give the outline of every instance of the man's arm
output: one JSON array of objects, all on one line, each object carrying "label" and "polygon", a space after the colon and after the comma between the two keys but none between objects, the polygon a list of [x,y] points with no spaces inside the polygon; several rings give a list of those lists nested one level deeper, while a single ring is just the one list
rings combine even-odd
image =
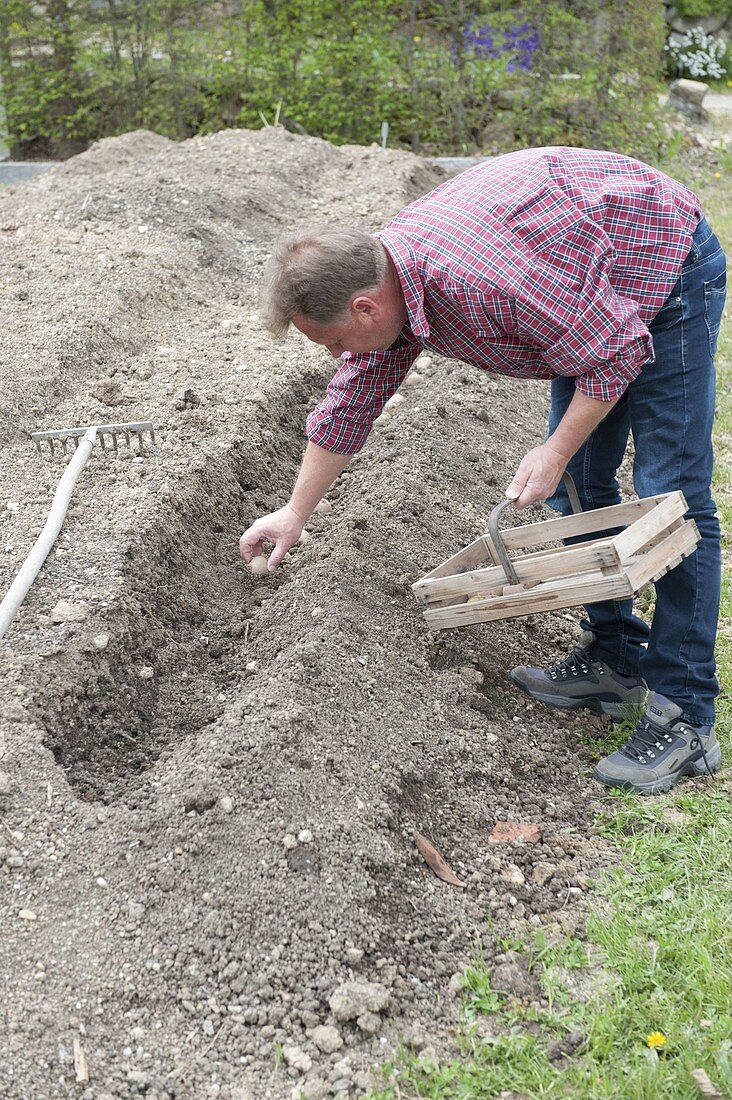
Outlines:
[{"label": "man's arm", "polygon": [[306,448],[301,466],[290,500],[284,507],[255,521],[240,538],[240,553],[247,563],[255,556],[261,555],[263,539],[275,544],[269,558],[269,570],[273,571],[281,562],[287,552],[298,540],[305,524],[319,501],[333,482],[347,465],[353,455],[333,453],[310,442]]},{"label": "man's arm", "polygon": [[517,507],[523,508],[537,501],[543,501],[554,492],[570,460],[602,420],[606,417],[617,401],[599,401],[587,396],[579,390],[575,390],[573,399],[555,431],[544,443],[528,452],[522,460],[514,477],[506,492],[506,496],[516,500]]}]

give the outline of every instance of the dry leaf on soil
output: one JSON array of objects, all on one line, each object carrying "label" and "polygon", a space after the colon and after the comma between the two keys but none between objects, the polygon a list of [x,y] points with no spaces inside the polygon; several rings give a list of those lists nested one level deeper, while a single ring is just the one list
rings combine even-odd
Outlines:
[{"label": "dry leaf on soil", "polygon": [[442,881],[458,887],[465,887],[465,882],[458,878],[435,847],[423,836],[415,831],[413,835],[417,847],[427,864]]}]

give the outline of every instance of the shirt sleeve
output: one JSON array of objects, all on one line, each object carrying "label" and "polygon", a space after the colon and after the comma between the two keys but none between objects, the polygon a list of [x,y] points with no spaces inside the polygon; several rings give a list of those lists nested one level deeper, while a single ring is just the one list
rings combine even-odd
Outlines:
[{"label": "shirt sleeve", "polygon": [[355,454],[363,447],[371,431],[374,422],[387,400],[396,392],[422,347],[403,335],[386,350],[343,357],[341,366],[329,383],[325,399],[307,416],[306,435],[311,442],[333,453]]},{"label": "shirt sleeve", "polygon": [[562,248],[533,264],[529,277],[523,279],[513,303],[515,334],[525,342],[540,349],[543,360],[555,375],[576,376],[576,388],[592,399],[611,402],[620,397],[646,364],[654,360],[653,340],[639,314],[637,302],[616,293],[610,280],[614,259],[613,245],[598,226],[588,232],[585,226],[582,240],[574,239],[569,249]]}]

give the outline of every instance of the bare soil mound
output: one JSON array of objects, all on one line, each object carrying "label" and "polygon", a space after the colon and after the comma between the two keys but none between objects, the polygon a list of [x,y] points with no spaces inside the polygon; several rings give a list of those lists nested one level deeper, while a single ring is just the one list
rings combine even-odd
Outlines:
[{"label": "bare soil mound", "polygon": [[[285,501],[299,462],[306,411],[319,399],[333,366],[324,353],[300,338],[276,348],[256,324],[257,283],[273,237],[284,227],[328,220],[374,228],[440,178],[412,155],[328,144],[272,130],[230,131],[176,145],[146,132],[109,140],[40,178],[0,195],[5,328],[0,379],[0,581],[4,593],[44,521],[64,459],[35,457],[27,433],[38,428],[150,418],[159,444],[145,453],[96,454],[82,476],[59,542],[0,649],[0,847],[4,1056],[0,1062],[0,1092],[13,1100],[222,1097],[227,1100],[364,1095],[370,1069],[394,1052],[399,1036],[440,1050],[451,1043],[457,974],[477,952],[501,965],[500,936],[545,923],[551,930],[580,920],[587,871],[608,857],[587,825],[598,806],[577,721],[546,712],[515,691],[505,675],[513,663],[543,663],[568,646],[577,616],[561,614],[433,636],[426,629],[408,584],[479,533],[523,454],[543,433],[545,388],[486,377],[469,367],[435,359],[329,493],[333,513],[314,517],[309,535],[273,577],[254,579],[238,560],[237,537],[253,518]],[[415,850],[414,829],[430,838],[468,885],[461,891],[436,879]],[[538,843],[489,845],[489,833],[499,819],[535,823],[542,831]],[[537,994],[517,964],[502,968],[514,996]]]}]

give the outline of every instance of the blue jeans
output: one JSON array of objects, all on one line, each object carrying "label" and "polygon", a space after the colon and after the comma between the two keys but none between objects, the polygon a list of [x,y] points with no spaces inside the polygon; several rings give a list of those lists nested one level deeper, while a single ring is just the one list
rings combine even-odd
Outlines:
[{"label": "blue jeans", "polygon": [[[694,553],[656,583],[656,604],[651,628],[634,613],[632,599],[587,605],[584,626],[598,637],[592,654],[623,674],[643,677],[651,690],[659,692],[680,706],[688,720],[698,724],[714,722],[714,701],[719,692],[714,655],[721,582],[720,526],[711,494],[713,455],[711,435],[715,410],[715,381],[714,358],[725,297],[725,255],[709,224],[702,217],[677,283],[650,325],[656,360],[646,366],[568,465],[584,510],[620,503],[617,473],[632,431],[635,450],[632,479],[639,498],[681,489],[689,505],[688,516],[696,521],[702,539]],[[549,431],[551,435],[573,397],[574,380],[559,376],[553,380]],[[548,503],[563,514],[572,512],[562,485]]]}]

